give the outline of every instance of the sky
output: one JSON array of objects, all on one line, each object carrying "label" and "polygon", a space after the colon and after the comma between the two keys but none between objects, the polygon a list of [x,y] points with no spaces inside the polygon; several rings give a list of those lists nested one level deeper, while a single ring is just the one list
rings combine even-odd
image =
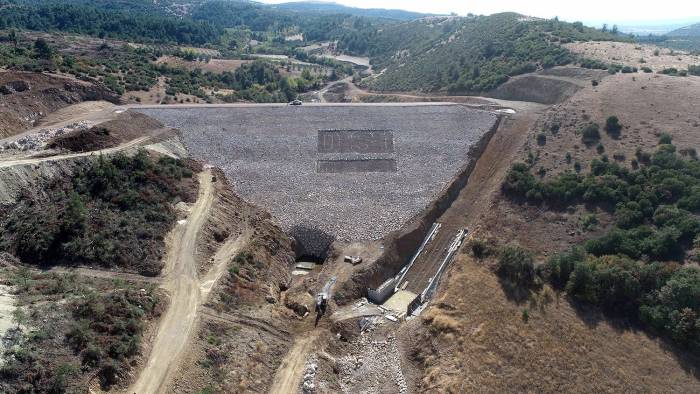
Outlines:
[{"label": "sky", "polygon": [[[526,15],[547,18],[551,18],[557,16],[564,21],[581,21],[593,24],[605,22],[614,23],[646,22],[657,21],[695,21],[700,22],[700,0],[676,0],[666,3],[649,0],[588,0],[582,1],[560,0],[335,0],[335,2],[350,6],[364,8],[381,8],[400,9],[428,13],[447,14],[453,12],[462,15],[469,13],[485,15],[505,11],[515,11]],[[283,3],[291,0],[257,0],[266,3]]]}]

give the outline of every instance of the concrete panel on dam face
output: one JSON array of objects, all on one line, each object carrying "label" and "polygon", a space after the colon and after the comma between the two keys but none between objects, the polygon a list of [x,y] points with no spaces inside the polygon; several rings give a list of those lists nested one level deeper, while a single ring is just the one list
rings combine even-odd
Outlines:
[{"label": "concrete panel on dam face", "polygon": [[[194,158],[222,168],[240,195],[270,211],[282,227],[306,246],[309,254],[317,253],[312,241],[303,238],[312,237],[315,232],[346,241],[379,239],[391,231],[398,230],[411,218],[425,208],[469,161],[468,152],[496,123],[496,115],[456,105],[408,105],[377,105],[291,106],[153,107],[132,109],[158,119],[166,125],[181,130],[184,143]],[[295,234],[295,228],[308,229],[302,234]],[[319,163],[323,163],[323,171],[318,171]]]},{"label": "concrete panel on dam face", "polygon": [[318,130],[318,153],[394,153],[393,140],[393,132],[389,130]]}]

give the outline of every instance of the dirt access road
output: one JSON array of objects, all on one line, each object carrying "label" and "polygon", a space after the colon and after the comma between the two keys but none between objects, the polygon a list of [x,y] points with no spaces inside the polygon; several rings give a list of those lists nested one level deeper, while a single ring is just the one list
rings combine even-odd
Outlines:
[{"label": "dirt access road", "polygon": [[291,394],[298,393],[303,376],[306,361],[309,355],[321,333],[320,328],[310,331],[307,335],[302,335],[297,337],[292,347],[285,356],[276,373],[271,387],[269,393],[272,394]]},{"label": "dirt access road", "polygon": [[180,221],[167,239],[168,249],[162,287],[170,294],[170,303],[166,312],[160,322],[147,363],[136,381],[129,389],[128,393],[166,393],[167,385],[175,371],[192,334],[195,330],[197,313],[216,282],[225,270],[230,257],[238,251],[246,236],[244,235],[226,242],[214,256],[215,261],[211,269],[201,280],[198,276],[195,258],[196,245],[198,236],[214,203],[215,195],[211,170],[206,170],[199,174],[199,195],[185,222]]},{"label": "dirt access road", "polygon": [[12,167],[14,166],[40,164],[40,163],[54,161],[84,157],[96,155],[107,155],[132,148],[140,146],[152,138],[151,136],[144,136],[114,147],[96,151],[64,154],[52,156],[40,157],[29,157],[0,161],[0,168]]}]

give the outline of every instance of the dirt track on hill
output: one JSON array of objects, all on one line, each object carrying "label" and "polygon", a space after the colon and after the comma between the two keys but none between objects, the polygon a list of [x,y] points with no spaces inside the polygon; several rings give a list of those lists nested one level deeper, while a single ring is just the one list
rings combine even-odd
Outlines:
[{"label": "dirt track on hill", "polygon": [[167,239],[169,247],[163,274],[164,278],[163,288],[170,294],[170,304],[160,323],[147,363],[136,382],[129,389],[129,393],[159,393],[166,392],[167,384],[176,370],[182,355],[195,329],[198,310],[225,269],[229,257],[237,253],[245,237],[241,236],[224,244],[214,257],[215,262],[211,270],[200,280],[198,276],[195,255],[198,236],[215,201],[215,195],[211,170],[205,170],[199,176],[200,191],[197,201],[191,209],[185,223],[179,223]]},{"label": "dirt track on hill", "polygon": [[43,157],[35,157],[14,159],[12,160],[0,161],[0,168],[10,167],[20,165],[26,165],[39,164],[45,162],[55,161],[97,155],[105,155],[114,153],[138,146],[152,138],[149,136],[145,136],[133,140],[115,147],[96,151],[66,154]]}]

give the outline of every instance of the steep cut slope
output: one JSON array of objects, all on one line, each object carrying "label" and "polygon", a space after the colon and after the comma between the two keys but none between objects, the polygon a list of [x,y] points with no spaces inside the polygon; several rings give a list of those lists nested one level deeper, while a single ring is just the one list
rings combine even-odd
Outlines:
[{"label": "steep cut slope", "polygon": [[0,139],[17,134],[34,126],[48,114],[70,105],[84,101],[103,100],[118,104],[119,98],[103,87],[74,79],[44,74],[9,71],[0,71]]}]

